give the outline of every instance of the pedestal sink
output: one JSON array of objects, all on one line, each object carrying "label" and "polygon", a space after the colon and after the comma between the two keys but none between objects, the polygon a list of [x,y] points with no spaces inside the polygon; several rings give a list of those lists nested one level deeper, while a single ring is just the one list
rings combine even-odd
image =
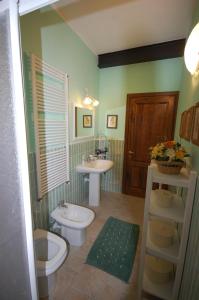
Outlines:
[{"label": "pedestal sink", "polygon": [[77,172],[80,173],[85,173],[89,174],[89,205],[92,206],[99,206],[100,200],[100,174],[103,173],[107,172],[109,170],[113,167],[113,162],[109,160],[102,160],[98,159],[96,160],[92,160],[87,162],[87,161],[76,167]]}]

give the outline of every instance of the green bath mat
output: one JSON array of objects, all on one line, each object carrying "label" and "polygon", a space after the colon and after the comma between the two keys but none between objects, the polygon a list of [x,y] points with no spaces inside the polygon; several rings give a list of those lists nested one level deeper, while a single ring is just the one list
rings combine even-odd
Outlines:
[{"label": "green bath mat", "polygon": [[136,252],[136,250],[139,234],[139,226],[134,224],[129,223],[112,217],[109,217],[98,236],[93,245],[88,255],[86,262],[88,264],[96,267],[113,275],[126,282],[129,280],[131,273]]}]

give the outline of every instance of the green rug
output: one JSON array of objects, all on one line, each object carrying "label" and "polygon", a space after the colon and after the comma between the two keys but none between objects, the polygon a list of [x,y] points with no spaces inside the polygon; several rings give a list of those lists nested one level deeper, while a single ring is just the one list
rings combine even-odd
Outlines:
[{"label": "green rug", "polygon": [[98,236],[91,249],[88,255],[86,262],[88,264],[96,267],[113,275],[126,282],[129,280],[131,273],[134,261],[139,234],[139,226],[134,224],[129,223],[112,217],[109,217]]}]

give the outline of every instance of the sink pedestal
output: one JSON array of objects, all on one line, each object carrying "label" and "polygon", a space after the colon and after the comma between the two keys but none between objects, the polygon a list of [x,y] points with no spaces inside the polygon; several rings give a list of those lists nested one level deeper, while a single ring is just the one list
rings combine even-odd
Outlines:
[{"label": "sink pedestal", "polygon": [[84,162],[80,165],[77,166],[76,169],[78,173],[89,174],[89,205],[92,206],[99,206],[100,202],[100,174],[104,173],[111,169],[113,166],[113,162],[109,160],[105,160],[97,159],[98,160],[93,160],[85,162]]},{"label": "sink pedestal", "polygon": [[99,206],[100,200],[100,173],[90,173],[89,176],[89,205],[92,206]]}]

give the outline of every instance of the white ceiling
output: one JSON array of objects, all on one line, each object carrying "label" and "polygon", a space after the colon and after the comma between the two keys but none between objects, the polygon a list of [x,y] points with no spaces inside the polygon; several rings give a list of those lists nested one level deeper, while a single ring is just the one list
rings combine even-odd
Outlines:
[{"label": "white ceiling", "polygon": [[67,24],[72,28],[92,51],[97,54],[105,53],[163,42],[178,39],[185,38],[189,32],[195,0],[60,0],[54,7],[64,19]]}]

